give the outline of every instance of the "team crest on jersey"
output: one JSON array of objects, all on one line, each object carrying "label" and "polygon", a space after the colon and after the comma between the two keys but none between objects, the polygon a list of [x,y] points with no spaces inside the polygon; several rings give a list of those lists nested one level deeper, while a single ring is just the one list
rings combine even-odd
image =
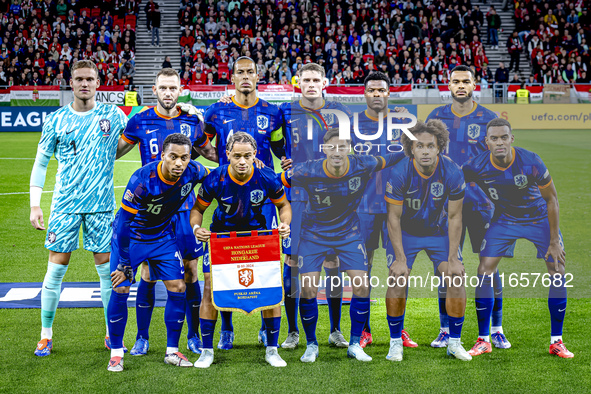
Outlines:
[{"label": "team crest on jersey", "polygon": [[110,120],[106,119],[102,119],[99,121],[99,125],[103,134],[103,137],[107,137],[110,136],[111,129]]},{"label": "team crest on jersey", "polygon": [[258,189],[251,191],[250,196],[251,203],[256,204],[258,204],[262,202],[264,198],[264,194],[262,190]]},{"label": "team crest on jersey", "polygon": [[334,114],[330,113],[328,114],[324,114],[322,115],[327,125],[330,126],[336,123],[336,118]]},{"label": "team crest on jersey", "polygon": [[358,191],[361,185],[361,178],[359,177],[354,177],[350,179],[349,178],[348,184],[349,182],[349,191],[350,189],[353,193],[354,192]]},{"label": "team crest on jersey", "polygon": [[390,141],[398,141],[400,139],[401,135],[401,130],[399,129],[393,129],[392,132],[392,140]]},{"label": "team crest on jersey", "polygon": [[303,257],[300,255],[298,255],[298,262],[297,264],[299,269],[301,269],[303,266]]},{"label": "team crest on jersey", "polygon": [[291,237],[286,237],[288,238],[283,238],[282,242],[283,248],[289,248],[291,245]]},{"label": "team crest on jersey", "polygon": [[189,194],[192,189],[192,183],[188,183],[183,186],[181,190],[181,194],[184,198],[187,194]]},{"label": "team crest on jersey", "polygon": [[480,135],[481,130],[480,129],[480,125],[476,124],[472,124],[468,126],[467,133],[469,140],[468,138],[469,143],[478,143],[477,139]]},{"label": "team crest on jersey", "polygon": [[254,280],[254,274],[252,269],[245,268],[238,271],[239,281],[239,282],[242,286],[247,287],[253,284]]},{"label": "team crest on jersey", "polygon": [[188,137],[190,137],[191,133],[191,129],[190,125],[183,123],[180,126],[180,132],[184,135]]},{"label": "team crest on jersey", "polygon": [[269,121],[268,117],[263,115],[259,115],[257,118],[257,125],[259,129],[267,129],[269,125]]},{"label": "team crest on jersey", "polygon": [[53,232],[48,232],[48,234],[47,239],[49,243],[54,243],[56,241],[57,237],[55,233]]},{"label": "team crest on jersey", "polygon": [[444,189],[444,187],[442,183],[438,182],[435,182],[431,184],[430,192],[433,195],[435,199],[439,199],[443,195]]},{"label": "team crest on jersey", "polygon": [[386,191],[387,193],[391,193],[393,192],[393,188],[392,184],[388,181],[386,187]]},{"label": "team crest on jersey", "polygon": [[527,180],[527,176],[523,174],[519,174],[514,176],[514,181],[516,186],[520,189],[527,187],[528,182]]},{"label": "team crest on jersey", "polygon": [[387,257],[387,267],[390,268],[394,261],[394,255],[390,254],[388,254]]}]

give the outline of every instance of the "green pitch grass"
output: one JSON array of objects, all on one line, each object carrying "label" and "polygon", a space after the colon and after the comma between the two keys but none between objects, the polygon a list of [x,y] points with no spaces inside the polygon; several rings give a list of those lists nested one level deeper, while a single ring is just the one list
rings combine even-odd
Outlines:
[{"label": "green pitch grass", "polygon": [[[404,326],[419,344],[418,348],[405,350],[403,362],[394,364],[385,360],[389,342],[382,288],[378,287],[373,294],[377,301],[370,310],[375,343],[366,349],[374,359],[370,364],[346,359],[346,350],[327,347],[329,324],[326,307],[321,306],[318,333],[321,357],[311,366],[298,361],[304,350],[304,345],[293,351],[279,350],[289,366],[275,370],[264,362],[264,349],[255,342],[261,317],[234,314],[236,336],[235,350],[215,352],[216,362],[209,370],[175,368],[164,364],[165,334],[162,308],[156,308],[152,322],[149,355],[142,357],[125,356],[125,371],[119,375],[106,372],[110,352],[103,348],[104,326],[103,312],[99,309],[58,309],[54,326],[54,352],[50,357],[38,358],[32,354],[40,333],[40,309],[18,310],[0,310],[0,356],[4,366],[0,375],[0,392],[168,392],[194,391],[251,392],[457,392],[461,390],[477,392],[587,392],[591,386],[591,357],[589,351],[589,325],[591,321],[589,258],[589,216],[591,135],[586,131],[515,131],[516,145],[538,152],[549,168],[558,191],[561,210],[561,227],[567,250],[567,271],[574,275],[564,329],[564,341],[575,354],[575,359],[565,360],[548,355],[550,323],[546,300],[542,298],[547,292],[538,286],[537,290],[511,288],[506,282],[504,306],[504,329],[513,347],[507,350],[496,350],[466,363],[447,357],[444,349],[431,349],[428,344],[437,336],[439,323],[436,298],[420,298],[430,293],[422,289],[411,289]],[[40,133],[0,133],[0,282],[42,282],[46,269],[48,252],[43,248],[45,233],[34,230],[29,223],[29,194],[6,194],[28,192],[30,174]],[[500,270],[506,274],[544,272],[544,263],[535,259],[535,248],[525,241],[518,241],[514,259],[501,261]],[[98,281],[90,252],[79,250],[73,254],[65,281]],[[125,186],[132,172],[140,166],[138,151],[133,151],[115,165],[115,186]],[[478,334],[473,300],[469,298],[463,335],[464,346],[469,350]],[[383,279],[387,276],[384,251],[376,252],[373,274]],[[135,312],[130,310],[125,342],[130,349],[135,340]],[[425,276],[432,268],[425,255],[421,254],[412,273]],[[465,269],[470,276],[476,274],[477,258],[465,247]],[[51,160],[45,190],[53,190],[57,163]],[[349,326],[348,307],[343,306],[342,330],[348,338]],[[42,205],[47,225],[51,194],[44,193]],[[186,352],[186,330],[181,338],[180,349],[194,362],[198,356]],[[284,318],[280,341],[287,335],[287,322]],[[120,201],[123,188],[116,188],[116,198]]]}]

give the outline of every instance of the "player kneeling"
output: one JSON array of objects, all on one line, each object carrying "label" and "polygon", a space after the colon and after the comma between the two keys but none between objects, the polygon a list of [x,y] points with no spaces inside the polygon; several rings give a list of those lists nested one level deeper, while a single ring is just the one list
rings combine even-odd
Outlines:
[{"label": "player kneeling", "polygon": [[387,318],[390,331],[390,349],[386,358],[391,361],[403,361],[403,344],[402,335],[409,275],[417,254],[424,249],[433,263],[435,274],[443,278],[447,287],[446,309],[449,316],[450,337],[446,353],[467,362],[472,358],[462,346],[460,340],[466,304],[465,285],[463,281],[464,271],[459,246],[462,230],[462,208],[465,186],[464,178],[460,167],[447,157],[441,154],[448,142],[448,132],[442,121],[432,119],[427,123],[419,122],[410,131],[418,139],[414,142],[404,134],[401,138],[407,157],[392,168],[388,177],[385,198],[388,204],[388,229],[387,260],[389,269],[388,288],[386,296]]},{"label": "player kneeling", "polygon": [[177,350],[185,313],[185,295],[184,268],[181,254],[177,246],[171,220],[188,197],[197,183],[201,183],[209,172],[202,164],[190,160],[192,144],[189,138],[179,133],[168,136],[164,141],[160,162],[153,162],[137,170],[132,176],[127,186],[120,209],[115,219],[112,243],[111,265],[113,292],[109,302],[107,313],[111,343],[111,358],[107,370],[115,372],[123,371],[123,357],[124,351],[122,342],[128,315],[127,301],[131,284],[134,280],[137,268],[144,261],[148,262],[151,279],[164,281],[168,294],[164,315],[167,332],[167,348],[164,363],[185,367],[193,366],[185,356]]},{"label": "player kneeling", "polygon": [[[202,227],[203,214],[214,199],[219,203],[214,213],[210,230],[217,233],[221,232],[266,230],[271,228],[271,223],[267,223],[264,213],[264,203],[268,198],[279,210],[280,224],[278,228],[279,234],[284,238],[290,235],[291,208],[280,180],[271,168],[265,167],[259,169],[253,166],[257,151],[257,143],[253,137],[243,132],[236,132],[228,139],[226,151],[229,164],[218,166],[207,178],[199,191],[197,201],[191,212],[191,223],[198,241],[209,242],[211,232]],[[200,368],[207,368],[214,362],[213,338],[218,312],[213,306],[212,299],[209,253],[205,253],[203,266],[205,279],[203,301],[200,312],[203,346],[202,354],[194,366]],[[277,352],[281,316],[280,306],[262,312],[267,334],[266,361],[274,367],[283,367],[287,365]],[[251,197],[257,195],[256,200]]]}]

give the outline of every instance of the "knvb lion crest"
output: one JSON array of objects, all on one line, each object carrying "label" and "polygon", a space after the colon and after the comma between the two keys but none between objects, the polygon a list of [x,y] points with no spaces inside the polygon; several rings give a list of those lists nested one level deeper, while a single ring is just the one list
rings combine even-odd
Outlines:
[{"label": "knvb lion crest", "polygon": [[99,125],[104,137],[108,137],[110,135],[111,129],[110,120],[106,119],[102,119],[99,121]]},{"label": "knvb lion crest", "polygon": [[259,189],[251,191],[250,195],[251,203],[256,204],[258,204],[262,202],[264,198],[264,193]]},{"label": "knvb lion crest", "polygon": [[181,194],[184,198],[187,194],[189,194],[192,189],[192,183],[188,183],[183,186],[181,190]]},{"label": "knvb lion crest", "polygon": [[180,127],[180,132],[184,135],[188,137],[190,137],[191,133],[191,128],[188,124],[182,123]]},{"label": "knvb lion crest", "polygon": [[469,138],[469,142],[475,142],[475,140],[480,136],[481,128],[480,130],[480,125],[476,124],[472,124],[468,126],[467,134]]},{"label": "knvb lion crest", "polygon": [[438,182],[434,182],[431,186],[431,190],[430,188],[431,193],[435,198],[439,198],[443,195],[444,189],[444,187],[442,183]]},{"label": "knvb lion crest", "polygon": [[526,187],[528,183],[527,176],[523,174],[519,174],[515,176],[514,177],[514,181],[516,186],[520,189],[522,189]]},{"label": "knvb lion crest", "polygon": [[328,126],[334,125],[336,122],[336,117],[334,114],[330,113],[328,114],[324,114],[322,115],[325,121]]},{"label": "knvb lion crest", "polygon": [[285,237],[287,238],[283,238],[282,243],[283,248],[290,248],[291,244],[291,237]]},{"label": "knvb lion crest", "polygon": [[269,118],[263,115],[259,115],[257,118],[257,125],[259,129],[267,129],[269,125]]},{"label": "knvb lion crest", "polygon": [[350,179],[349,178],[348,184],[349,182],[349,189],[353,192],[354,192],[358,191],[361,185],[361,178],[359,177],[354,177]]},{"label": "knvb lion crest", "polygon": [[248,287],[253,284],[254,280],[254,276],[253,271],[254,270],[246,268],[238,271],[239,281],[240,284],[245,287]]},{"label": "knvb lion crest", "polygon": [[394,261],[394,255],[390,254],[388,254],[387,257],[387,267],[390,268]]}]

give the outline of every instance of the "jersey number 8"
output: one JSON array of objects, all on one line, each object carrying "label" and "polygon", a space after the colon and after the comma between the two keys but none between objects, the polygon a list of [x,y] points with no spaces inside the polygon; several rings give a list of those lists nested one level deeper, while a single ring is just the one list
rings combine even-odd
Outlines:
[{"label": "jersey number 8", "polygon": [[496,189],[491,187],[491,188],[488,189],[489,194],[490,198],[494,200],[498,200],[499,198],[498,193]]}]

